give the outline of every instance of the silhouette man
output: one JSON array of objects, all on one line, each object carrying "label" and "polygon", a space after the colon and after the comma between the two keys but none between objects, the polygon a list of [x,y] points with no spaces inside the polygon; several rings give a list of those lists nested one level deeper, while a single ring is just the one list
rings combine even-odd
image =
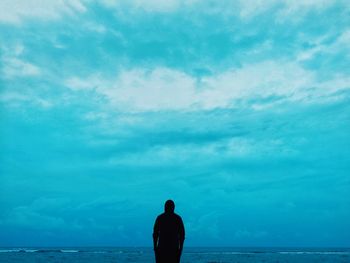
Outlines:
[{"label": "silhouette man", "polygon": [[154,225],[153,234],[153,244],[155,253],[156,263],[179,263],[182,252],[185,235],[185,231],[183,222],[181,217],[174,213],[175,207],[175,203],[171,200],[167,200],[165,203],[165,212],[157,217]]}]

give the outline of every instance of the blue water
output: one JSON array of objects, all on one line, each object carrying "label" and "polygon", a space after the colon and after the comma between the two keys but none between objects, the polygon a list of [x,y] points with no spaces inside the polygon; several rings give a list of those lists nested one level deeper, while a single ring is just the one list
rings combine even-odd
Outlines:
[{"label": "blue water", "polygon": [[[266,263],[273,262],[294,262],[298,263],[327,262],[333,263],[344,262],[350,262],[350,249],[338,248],[293,248],[295,249],[285,248],[185,248],[181,262],[184,263],[219,263],[238,262],[242,263],[253,262],[262,262]],[[34,262],[38,263],[43,262],[113,262],[125,263],[124,262],[146,263],[155,262],[152,248],[141,248],[143,247],[134,248],[87,247],[89,248],[78,247],[80,248],[0,248],[0,262]]]}]

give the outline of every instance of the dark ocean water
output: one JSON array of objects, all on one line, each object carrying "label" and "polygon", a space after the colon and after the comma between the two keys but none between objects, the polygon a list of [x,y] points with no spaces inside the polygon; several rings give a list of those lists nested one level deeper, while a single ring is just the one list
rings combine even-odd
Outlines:
[{"label": "dark ocean water", "polygon": [[[271,263],[284,262],[307,263],[317,262],[341,263],[350,262],[350,249],[338,248],[321,249],[313,248],[297,248],[293,249],[281,248],[185,248],[181,262],[184,263],[222,263],[235,262],[243,263],[258,262]],[[89,262],[93,263],[102,262],[109,262],[122,263],[126,262],[145,263],[155,262],[152,248],[95,248],[91,247],[87,248],[80,247],[78,248],[0,248],[0,262],[37,262],[35,263],[45,262],[49,263],[54,262]]]}]

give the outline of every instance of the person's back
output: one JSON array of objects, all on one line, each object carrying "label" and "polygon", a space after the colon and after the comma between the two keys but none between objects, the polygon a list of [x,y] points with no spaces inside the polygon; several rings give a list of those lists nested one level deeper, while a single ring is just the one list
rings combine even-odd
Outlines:
[{"label": "person's back", "polygon": [[153,237],[153,241],[156,258],[156,263],[174,263],[180,262],[181,253],[182,253],[183,244],[185,237],[185,231],[184,226],[182,220],[180,216],[174,213],[175,204],[172,200],[168,200],[165,204],[165,212],[157,217],[156,221],[154,225]]}]

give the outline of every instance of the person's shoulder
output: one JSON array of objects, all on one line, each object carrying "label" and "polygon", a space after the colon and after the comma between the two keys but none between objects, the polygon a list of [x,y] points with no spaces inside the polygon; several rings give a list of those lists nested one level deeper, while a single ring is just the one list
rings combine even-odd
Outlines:
[{"label": "person's shoulder", "polygon": [[165,215],[165,213],[163,213],[159,215],[158,214],[157,219],[162,219]]},{"label": "person's shoulder", "polygon": [[174,216],[179,220],[182,220],[181,216],[175,213],[174,212]]}]

